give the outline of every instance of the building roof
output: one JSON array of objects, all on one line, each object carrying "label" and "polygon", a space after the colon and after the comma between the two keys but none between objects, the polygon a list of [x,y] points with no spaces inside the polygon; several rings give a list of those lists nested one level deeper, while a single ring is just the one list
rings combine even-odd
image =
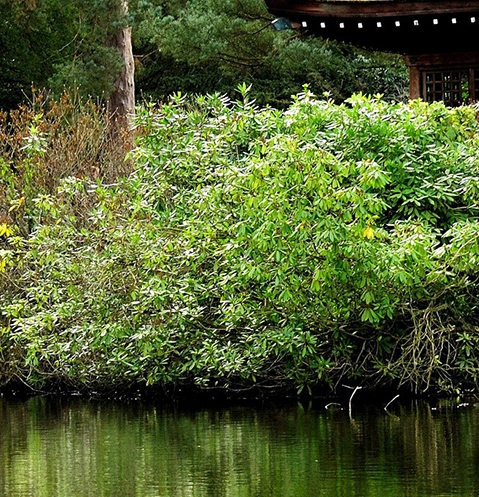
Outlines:
[{"label": "building roof", "polygon": [[303,0],[265,0],[268,10],[277,17],[284,17],[297,24],[310,34],[352,43],[369,48],[407,54],[479,51],[479,0],[470,1],[464,0]]}]

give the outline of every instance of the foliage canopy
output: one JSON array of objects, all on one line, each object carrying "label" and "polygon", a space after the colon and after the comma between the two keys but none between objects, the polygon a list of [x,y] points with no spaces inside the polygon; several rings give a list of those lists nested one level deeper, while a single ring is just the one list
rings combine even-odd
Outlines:
[{"label": "foliage canopy", "polygon": [[0,0],[0,108],[13,109],[30,93],[31,85],[51,91],[58,96],[67,89],[81,95],[107,100],[122,66],[122,59],[117,49],[107,44],[115,30],[126,24],[132,25],[138,93],[147,98],[162,99],[177,91],[199,94],[218,92],[233,94],[238,81],[252,82],[255,95],[259,102],[282,107],[289,105],[291,95],[300,91],[306,82],[319,94],[326,91],[339,100],[346,98],[354,92],[383,93],[391,98],[404,98],[407,77],[399,57],[369,53],[327,41],[301,37],[293,32],[277,33],[270,26],[271,19],[262,0],[190,0],[186,2],[159,0],[129,0],[129,16],[119,14],[118,5],[121,0],[73,0],[66,2],[62,0]]}]

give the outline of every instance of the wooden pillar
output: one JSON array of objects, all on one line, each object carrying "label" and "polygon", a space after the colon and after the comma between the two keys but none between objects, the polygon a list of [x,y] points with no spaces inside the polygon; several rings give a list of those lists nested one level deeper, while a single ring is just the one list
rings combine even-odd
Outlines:
[{"label": "wooden pillar", "polygon": [[421,86],[422,86],[421,79],[421,71],[417,66],[413,66],[408,64],[408,57],[406,57],[406,64],[409,69],[409,74],[410,82],[409,80],[410,95],[410,99],[417,99],[422,97]]}]

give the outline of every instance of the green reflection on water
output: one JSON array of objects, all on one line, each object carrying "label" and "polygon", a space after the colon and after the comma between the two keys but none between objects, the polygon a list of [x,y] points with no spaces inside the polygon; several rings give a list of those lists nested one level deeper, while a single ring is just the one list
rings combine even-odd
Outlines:
[{"label": "green reflection on water", "polygon": [[0,400],[0,497],[103,496],[107,497],[194,496],[209,497],[274,496],[382,497],[395,496],[479,496],[479,409],[472,405],[462,408],[450,404],[435,412],[426,404],[396,405],[393,416],[376,407],[355,411],[351,420],[347,412],[297,406],[267,407],[233,407],[191,410],[169,409],[149,404],[88,401],[72,398],[49,399],[38,397],[23,401]]}]

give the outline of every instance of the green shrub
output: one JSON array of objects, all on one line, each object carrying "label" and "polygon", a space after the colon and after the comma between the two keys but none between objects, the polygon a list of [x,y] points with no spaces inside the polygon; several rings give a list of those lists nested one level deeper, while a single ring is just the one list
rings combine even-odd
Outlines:
[{"label": "green shrub", "polygon": [[58,383],[94,389],[135,384],[174,385],[226,388],[334,388],[341,380],[370,385],[400,384],[417,391],[432,387],[445,391],[472,385],[477,382],[479,328],[477,302],[479,176],[477,154],[477,125],[474,107],[447,109],[441,104],[391,104],[357,95],[340,106],[318,99],[305,90],[285,112],[256,107],[243,84],[238,102],[216,94],[191,100],[175,94],[166,105],[148,107],[138,112],[138,145],[132,156],[136,170],[111,184],[82,177],[64,177],[57,191],[34,199],[36,224],[22,246],[3,236],[8,258],[3,267],[5,300],[1,305],[5,382],[14,375],[33,385]]}]

